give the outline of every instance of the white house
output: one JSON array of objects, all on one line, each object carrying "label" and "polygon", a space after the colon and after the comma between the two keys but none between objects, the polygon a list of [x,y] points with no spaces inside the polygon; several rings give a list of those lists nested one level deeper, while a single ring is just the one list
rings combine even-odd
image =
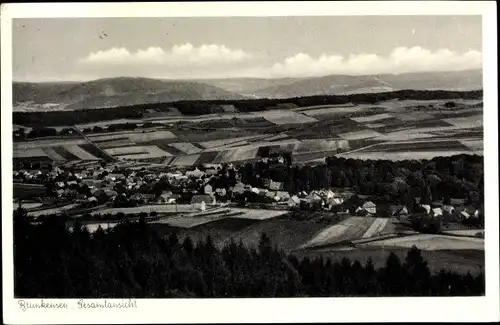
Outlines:
[{"label": "white house", "polygon": [[367,201],[361,206],[363,210],[365,210],[367,213],[374,214],[376,213],[376,205],[371,201]]},{"label": "white house", "polygon": [[425,205],[420,205],[421,208],[425,209],[426,213],[429,214],[431,213],[431,206],[429,205],[427,205],[423,204]]},{"label": "white house", "polygon": [[443,210],[440,208],[434,208],[433,207],[432,212],[433,217],[438,217],[443,215]]},{"label": "white house", "polygon": [[204,192],[205,194],[209,194],[213,192],[213,189],[211,185],[207,184],[204,188]]}]

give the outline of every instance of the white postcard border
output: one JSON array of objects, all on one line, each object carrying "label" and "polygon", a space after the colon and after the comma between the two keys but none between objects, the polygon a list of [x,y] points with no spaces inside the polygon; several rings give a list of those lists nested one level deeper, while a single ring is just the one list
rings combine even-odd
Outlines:
[{"label": "white postcard border", "polygon": [[[215,3],[162,3],[46,4],[2,4],[1,20],[2,48],[2,94],[2,208],[3,286],[4,322],[20,324],[139,323],[166,323],[291,322],[379,322],[398,322],[499,321],[499,259],[498,239],[499,219],[498,210],[498,123],[496,16],[496,2],[476,1],[413,1],[381,2],[265,2],[237,3],[233,2]],[[23,311],[13,295],[12,217],[12,85],[11,19],[25,17],[144,17],[273,16],[375,15],[474,15],[482,15],[483,19],[484,131],[486,245],[486,296],[474,298],[308,298],[269,299],[137,299],[137,308],[123,309],[78,309],[78,299],[43,299],[47,302],[66,302],[71,309],[40,309]]]}]

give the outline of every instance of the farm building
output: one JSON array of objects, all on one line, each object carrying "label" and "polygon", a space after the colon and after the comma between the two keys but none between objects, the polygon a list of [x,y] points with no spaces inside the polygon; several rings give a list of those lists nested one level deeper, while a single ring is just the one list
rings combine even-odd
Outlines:
[{"label": "farm building", "polygon": [[176,202],[176,198],[174,197],[173,196],[171,191],[164,191],[159,197],[157,201],[157,203],[162,204],[172,204]]},{"label": "farm building", "polygon": [[394,217],[399,218],[408,216],[408,210],[406,206],[400,205],[394,205],[389,207],[389,213],[391,217]]},{"label": "farm building", "polygon": [[290,197],[290,202],[291,200],[290,204],[296,205],[300,204],[300,200],[297,195],[294,195]]},{"label": "farm building", "polygon": [[422,205],[422,204],[418,206],[423,209],[424,211],[425,209],[425,213],[429,215],[431,212],[431,206],[429,205],[424,204]]},{"label": "farm building", "polygon": [[371,201],[367,201],[360,207],[368,213],[371,214],[375,214],[376,212],[376,205]]},{"label": "farm building", "polygon": [[460,214],[461,218],[465,219],[463,220],[467,220],[470,218],[470,214],[467,211],[463,210],[465,211],[461,211]]},{"label": "farm building", "polygon": [[443,216],[443,211],[442,209],[438,207],[439,208],[433,208],[432,211],[432,216],[434,217],[438,217]]},{"label": "farm building", "polygon": [[455,208],[453,206],[449,205],[443,205],[442,207],[443,213],[448,213],[446,214],[453,215],[455,212]]},{"label": "farm building", "polygon": [[203,211],[204,210],[205,210],[207,205],[214,205],[216,204],[216,200],[214,196],[205,194],[206,195],[195,195],[192,197],[191,204],[193,208],[194,209]]},{"label": "farm building", "polygon": [[213,191],[213,189],[211,185],[207,184],[204,188],[204,193],[207,194],[211,194]]}]

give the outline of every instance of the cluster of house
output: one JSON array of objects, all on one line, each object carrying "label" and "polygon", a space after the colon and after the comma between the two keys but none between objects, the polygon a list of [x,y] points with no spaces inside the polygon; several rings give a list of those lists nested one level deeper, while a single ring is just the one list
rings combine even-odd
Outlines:
[{"label": "cluster of house", "polygon": [[[181,196],[179,193],[186,193],[194,209],[202,210],[239,196],[249,204],[255,203],[272,207],[329,210],[340,212],[348,212],[354,215],[365,216],[382,216],[403,219],[413,216],[427,216],[433,218],[441,217],[449,221],[458,221],[479,219],[482,211],[464,203],[464,200],[452,199],[451,205],[436,201],[431,204],[420,204],[417,197],[417,208],[410,210],[404,205],[378,205],[346,190],[332,189],[316,190],[291,194],[284,190],[284,183],[264,178],[262,187],[254,187],[240,182],[237,174],[237,183],[229,188],[213,188],[211,179],[221,173],[222,166],[218,164],[205,164],[202,169],[163,171],[155,172],[149,169],[111,165],[104,167],[97,163],[80,166],[78,171],[70,172],[64,167],[54,167],[51,171],[31,170],[14,171],[14,181],[34,182],[36,180],[48,179],[54,181],[55,192],[59,198],[69,198],[81,202],[101,202],[100,198],[106,196],[106,201],[119,199],[123,196],[130,201],[134,201],[138,204],[175,204]],[[174,193],[170,190],[165,190],[159,195],[142,190],[144,186],[148,186],[161,180],[166,179],[168,183],[180,189]],[[226,171],[232,168],[236,171],[236,167],[229,165]],[[123,192],[134,193],[128,197]],[[122,188],[119,194],[117,188]],[[282,159],[280,156],[273,159]],[[202,193],[198,192],[201,187]]]}]

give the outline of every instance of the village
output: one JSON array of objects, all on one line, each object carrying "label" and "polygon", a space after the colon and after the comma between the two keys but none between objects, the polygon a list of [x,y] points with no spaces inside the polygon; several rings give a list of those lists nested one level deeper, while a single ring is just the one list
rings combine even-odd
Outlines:
[{"label": "village", "polygon": [[[412,207],[399,204],[378,203],[376,197],[357,194],[346,188],[329,188],[291,193],[283,189],[283,183],[267,178],[262,180],[263,187],[255,187],[242,183],[239,168],[233,164],[205,164],[192,168],[172,168],[124,161],[105,163],[101,161],[71,162],[59,165],[22,165],[13,171],[15,206],[22,205],[34,221],[38,222],[51,215],[66,217],[72,220],[79,219],[88,224],[130,219],[146,213],[150,219],[157,221],[173,215],[195,218],[213,210],[215,215],[224,206],[225,216],[230,209],[244,208],[252,212],[250,218],[264,219],[295,211],[322,211],[347,218],[352,216],[390,218],[423,232],[439,232],[443,229],[460,229],[481,226],[483,212],[459,198],[452,198],[446,202],[441,201],[421,202],[421,197],[415,197]],[[278,154],[271,158],[260,158],[263,163],[285,164],[285,159]]]}]

